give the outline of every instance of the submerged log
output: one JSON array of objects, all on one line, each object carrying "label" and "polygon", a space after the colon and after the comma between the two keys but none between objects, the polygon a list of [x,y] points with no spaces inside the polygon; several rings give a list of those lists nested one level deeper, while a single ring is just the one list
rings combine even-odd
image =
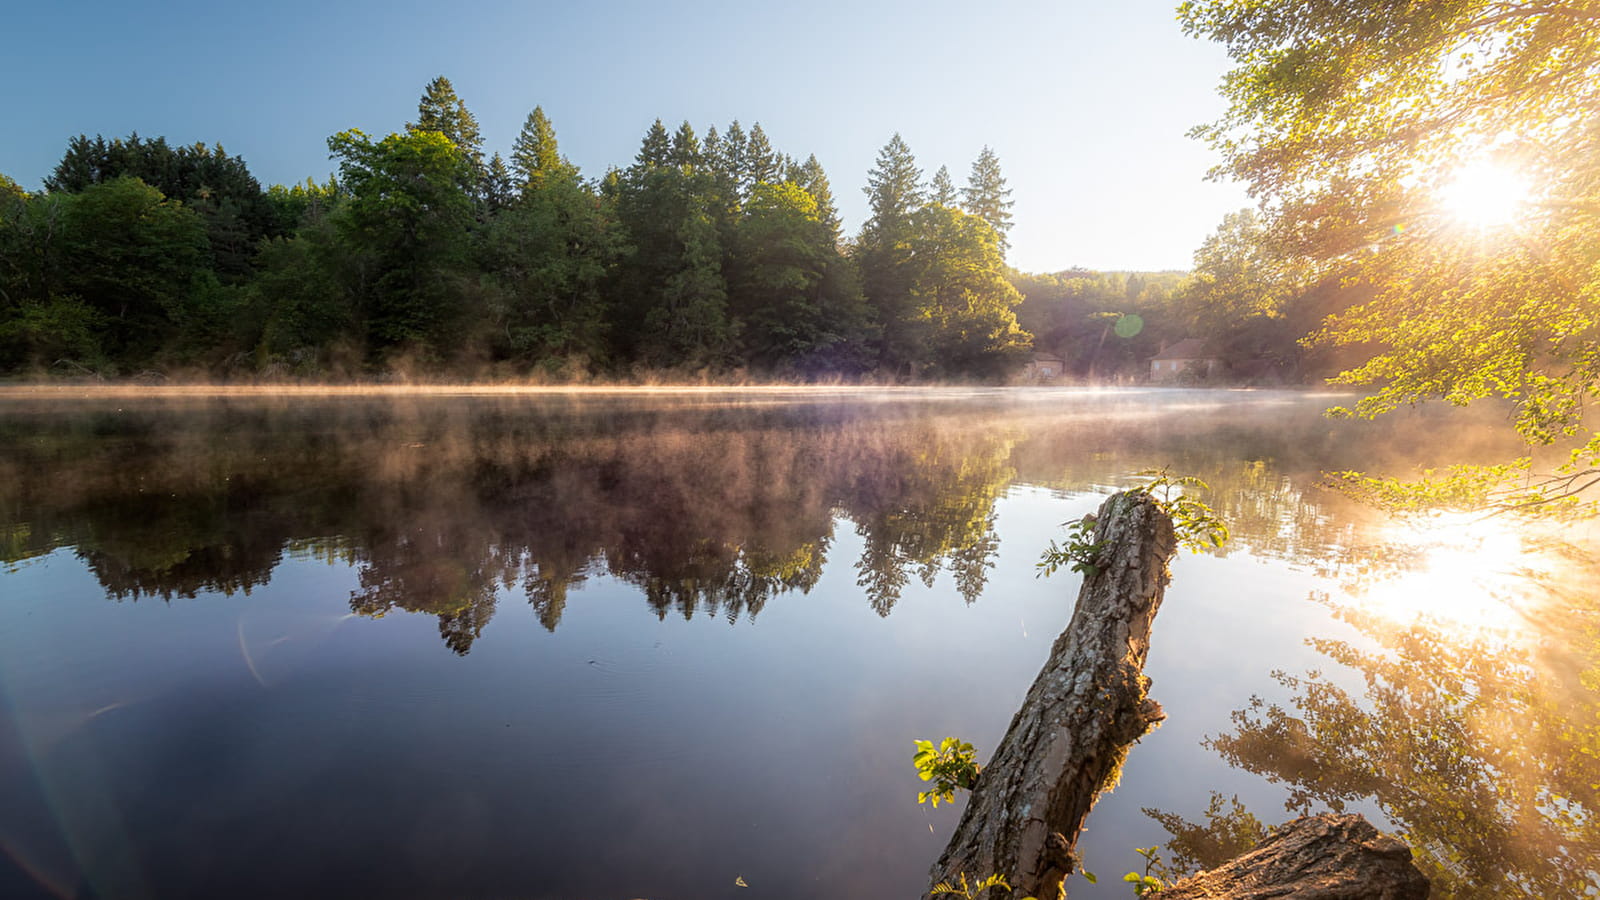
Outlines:
[{"label": "submerged log", "polygon": [[976,782],[959,825],[931,874],[931,884],[1003,874],[1018,897],[1057,898],[1062,879],[1076,868],[1075,847],[1085,819],[1099,794],[1115,783],[1129,746],[1164,717],[1159,705],[1146,696],[1150,681],[1141,672],[1147,655],[1151,625],[1169,579],[1167,565],[1176,548],[1172,521],[1146,493],[1125,491],[1107,499],[1100,510],[1092,540],[1100,547],[1094,570],[1086,574],[1070,624],[1054,644],[1049,657],[995,753]]},{"label": "submerged log", "polygon": [[1291,897],[1300,900],[1424,900],[1429,896],[1430,883],[1414,865],[1409,847],[1397,839],[1384,835],[1358,814],[1324,814],[1300,818],[1280,826],[1256,848],[1216,868],[1185,879],[1158,893],[1161,900],[1262,900]]}]

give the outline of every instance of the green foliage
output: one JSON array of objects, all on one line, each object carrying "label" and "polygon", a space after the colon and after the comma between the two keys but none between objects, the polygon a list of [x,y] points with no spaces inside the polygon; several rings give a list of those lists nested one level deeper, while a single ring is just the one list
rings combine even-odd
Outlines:
[{"label": "green foliage", "polygon": [[587,184],[559,150],[553,124],[536,106],[506,156],[486,153],[478,123],[447,78],[430,80],[405,131],[380,138],[352,129],[327,139],[338,176],[261,190],[242,160],[208,145],[172,146],[162,139],[75,137],[40,196],[0,179],[0,373],[62,367],[105,375],[184,365],[232,375],[354,376],[382,369],[633,377],[651,369],[696,377],[828,378],[868,374],[876,366],[892,377],[1003,380],[1029,347],[993,227],[956,209],[947,171],[940,179],[941,209],[924,209],[919,169],[897,135],[871,175],[874,213],[858,242],[844,236],[830,182],[817,159],[781,152],[760,125],[708,129],[702,142],[688,121],[671,133],[657,119],[641,144],[636,164]]},{"label": "green foliage", "polygon": [[658,368],[681,366],[694,369],[722,364],[730,355],[735,329],[729,316],[718,215],[710,174],[697,168],[670,165],[670,144],[658,120],[645,140],[639,162],[622,176],[618,184],[617,215],[632,247],[627,265],[610,286],[616,353]]},{"label": "green foliage", "polygon": [[973,900],[981,894],[994,888],[1000,888],[1010,894],[1011,887],[1003,876],[995,874],[969,886],[965,873],[958,873],[958,885],[947,882],[938,882],[930,891],[930,896],[941,896],[945,895],[963,898],[963,900]]},{"label": "green foliage", "polygon": [[[1146,494],[1172,519],[1179,546],[1196,553],[1219,549],[1229,540],[1229,529],[1209,505],[1188,494],[1185,489],[1211,490],[1205,481],[1192,476],[1173,476],[1165,469],[1139,471],[1149,482],[1128,489],[1128,491]],[[1062,545],[1052,540],[1036,564],[1038,577],[1047,577],[1067,565],[1071,571],[1093,577],[1099,574],[1102,556],[1108,542],[1100,536],[1099,522],[1092,513],[1063,524],[1069,533]]]},{"label": "green foliage", "polygon": [[483,157],[482,140],[477,120],[457,94],[448,78],[441,75],[430,81],[419,100],[417,122],[406,125],[409,132],[431,132],[440,134],[459,151],[464,167],[459,170],[459,184],[463,191],[470,194],[479,189],[487,170]]},{"label": "green foliage", "polygon": [[962,192],[964,209],[969,213],[983,220],[992,228],[997,236],[999,248],[1002,256],[1009,246],[1007,235],[1012,225],[1012,215],[1010,210],[1014,203],[1010,198],[1012,191],[1006,185],[1006,181],[1001,173],[998,157],[990,147],[985,146],[973,164],[967,186]]},{"label": "green foliage", "polygon": [[[1149,371],[1148,358],[1160,351],[1163,345],[1189,336],[1186,325],[1177,316],[1172,296],[1187,276],[1178,272],[1124,273],[1075,269],[1053,274],[1025,274],[1012,271],[1008,277],[1024,299],[1015,309],[1020,328],[1033,335],[1036,348],[1062,355],[1071,374],[1088,379],[1143,378]],[[1132,318],[1137,317],[1142,327],[1128,335]]]},{"label": "green foliage", "polygon": [[954,737],[945,737],[936,748],[931,741],[916,740],[913,761],[921,780],[932,783],[932,789],[918,793],[918,803],[929,802],[936,808],[941,801],[948,803],[953,802],[956,789],[972,790],[980,772],[973,746]]},{"label": "green foliage", "polygon": [[1123,881],[1130,884],[1134,895],[1140,897],[1156,894],[1169,887],[1174,879],[1170,870],[1160,858],[1159,849],[1156,845],[1145,848],[1136,848],[1136,852],[1146,860],[1142,871],[1131,871],[1123,876]]},{"label": "green foliage", "polygon": [[892,371],[913,375],[996,377],[1016,366],[1031,345],[1031,337],[1017,325],[1014,309],[1022,298],[1007,280],[1000,235],[981,218],[937,203],[925,203],[920,171],[904,141],[896,134],[880,152],[866,189],[872,213],[863,229],[857,251],[867,297],[876,318],[880,337],[880,365]]},{"label": "green foliage", "polygon": [[558,368],[570,361],[597,361],[605,354],[606,322],[603,287],[611,264],[618,252],[619,236],[600,210],[597,198],[575,179],[551,177],[530,181],[519,204],[492,219],[484,234],[485,285],[497,357]]},{"label": "green foliage", "polygon": [[221,145],[209,146],[204,143],[172,147],[163,137],[148,141],[135,133],[127,138],[107,139],[80,135],[70,140],[64,156],[45,183],[48,192],[76,194],[121,178],[136,178],[160,192],[168,200],[180,202],[199,215],[205,225],[212,268],[226,281],[240,281],[250,273],[255,245],[262,239],[283,234],[288,230],[242,158],[228,155]]},{"label": "green foliage", "polygon": [[954,207],[957,203],[957,195],[947,166],[941,166],[935,174],[928,187],[929,202],[946,207]]},{"label": "green foliage", "polygon": [[1316,312],[1307,289],[1305,266],[1275,244],[1255,210],[1245,209],[1230,213],[1194,254],[1194,272],[1173,297],[1176,310],[1183,318],[1188,336],[1202,339],[1210,351],[1224,359],[1259,368],[1264,362],[1280,375],[1293,374],[1299,367],[1302,352],[1298,340],[1314,326]]},{"label": "green foliage", "polygon": [[579,178],[578,169],[560,154],[554,127],[540,106],[536,106],[527,118],[511,150],[511,167],[518,180],[518,188],[524,195],[545,186],[546,182],[554,180],[575,181]]},{"label": "green foliage", "polygon": [[98,320],[108,326],[100,345],[114,361],[131,364],[153,357],[173,335],[173,328],[206,265],[207,240],[204,222],[192,211],[136,178],[127,177],[93,185],[68,199],[61,208],[57,243],[51,252],[54,274],[43,287],[46,305],[63,296],[74,297],[93,310]]},{"label": "green foliage", "polygon": [[1067,565],[1072,572],[1094,577],[1100,570],[1097,563],[1106,545],[1107,541],[1095,541],[1096,521],[1092,514],[1063,524],[1067,532],[1064,545],[1052,540],[1036,566],[1038,570],[1037,577],[1047,577],[1054,574],[1062,565]]},{"label": "green foliage", "polygon": [[906,348],[923,370],[944,377],[973,376],[998,377],[1015,366],[1031,346],[1031,337],[1017,324],[1014,309],[1022,298],[1006,278],[1001,249],[996,232],[980,218],[948,207],[928,203],[913,215],[907,241],[910,257],[902,267],[908,279],[909,306],[902,310],[901,332]]},{"label": "green foliage", "polygon": [[756,122],[752,125],[745,149],[745,177],[746,193],[753,191],[758,185],[775,183],[782,179],[780,159],[773,149],[760,123]]},{"label": "green foliage", "polygon": [[341,181],[351,198],[334,212],[333,223],[346,250],[370,261],[371,273],[356,286],[356,309],[370,346],[379,353],[404,351],[435,355],[447,348],[464,311],[456,273],[466,263],[467,239],[473,218],[473,201],[462,186],[472,182],[471,167],[456,145],[442,132],[415,130],[374,141],[357,129],[328,138],[330,153],[339,161]]},{"label": "green foliage", "polygon": [[1209,485],[1195,476],[1172,476],[1164,468],[1140,471],[1139,476],[1150,478],[1150,482],[1133,489],[1151,496],[1162,510],[1172,517],[1178,542],[1181,547],[1197,553],[1221,548],[1230,537],[1226,524],[1219,519],[1211,507],[1188,494],[1185,489],[1210,490]]},{"label": "green foliage", "polygon": [[[1189,0],[1178,13],[1187,32],[1224,43],[1236,66],[1221,86],[1230,107],[1221,120],[1198,130],[1224,157],[1217,173],[1243,181],[1263,201],[1270,239],[1322,282],[1338,282],[1353,296],[1309,338],[1309,346],[1355,357],[1336,381],[1373,390],[1353,411],[1369,417],[1432,398],[1458,404],[1499,397],[1515,407],[1514,428],[1532,446],[1557,442],[1593,445],[1596,435],[1582,411],[1600,396],[1600,157],[1593,151],[1600,128],[1600,37],[1591,3],[1512,4],[1490,0],[1349,4],[1318,0]],[[1488,164],[1515,171],[1529,181],[1530,191],[1513,222],[1467,222],[1441,201],[1460,174]],[[1548,498],[1569,497],[1579,463],[1550,472]]]}]

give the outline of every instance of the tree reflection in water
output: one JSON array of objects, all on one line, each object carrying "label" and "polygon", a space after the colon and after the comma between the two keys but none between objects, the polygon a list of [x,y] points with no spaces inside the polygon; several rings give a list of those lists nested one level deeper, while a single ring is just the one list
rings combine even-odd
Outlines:
[{"label": "tree reflection in water", "polygon": [[808,591],[818,582],[843,521],[862,539],[855,578],[872,610],[887,616],[913,579],[927,586],[947,572],[966,603],[979,599],[999,548],[995,504],[1013,484],[1024,483],[1071,493],[1108,491],[1140,469],[1163,467],[1210,481],[1210,502],[1233,529],[1232,549],[1269,557],[1316,560],[1354,541],[1362,517],[1340,498],[1315,489],[1321,469],[1419,458],[1419,430],[1323,421],[1315,398],[1142,394],[923,394],[910,401],[811,392],[784,399],[614,396],[163,399],[107,402],[8,401],[0,427],[0,543],[9,563],[72,546],[115,599],[245,592],[267,582],[286,554],[342,562],[359,569],[349,608],[368,617],[403,611],[437,616],[446,645],[465,654],[507,597],[519,591],[545,629],[556,629],[573,589],[601,574],[635,585],[653,613],[753,618],[778,594]]},{"label": "tree reflection in water", "polygon": [[[1415,594],[1440,589],[1417,576],[1437,567],[1438,546],[1396,545],[1349,555],[1350,597],[1321,599],[1362,634],[1364,640],[1311,639],[1310,644],[1338,668],[1274,676],[1293,696],[1285,705],[1256,699],[1233,714],[1234,730],[1208,741],[1229,763],[1288,786],[1287,809],[1304,812],[1373,800],[1412,845],[1439,898],[1591,897],[1600,879],[1600,602],[1593,590],[1600,567],[1565,546],[1530,547],[1514,569],[1491,574],[1480,562],[1477,579],[1463,579],[1459,567],[1470,565],[1459,553],[1442,554],[1457,570],[1454,591],[1419,605]],[[1467,594],[1467,582],[1513,616],[1506,619],[1417,612],[1422,609],[1479,609],[1488,604]],[[1344,672],[1360,676],[1360,690],[1345,686]]]},{"label": "tree reflection in water", "polygon": [[1,461],[13,490],[0,496],[10,522],[7,560],[15,562],[63,545],[73,546],[114,599],[193,597],[204,591],[247,592],[268,580],[286,552],[355,565],[360,585],[349,598],[351,611],[376,618],[397,610],[437,616],[442,639],[455,653],[467,653],[509,591],[519,588],[545,628],[555,630],[573,586],[600,572],[637,586],[656,615],[755,617],[775,594],[810,591],[821,576],[839,515],[853,521],[866,546],[856,567],[872,608],[886,616],[912,575],[927,584],[948,570],[969,603],[978,598],[996,550],[993,503],[1015,476],[1007,461],[1016,437],[1009,429],[954,428],[948,417],[843,406],[771,410],[615,405],[597,410],[531,410],[511,404],[358,404],[309,409],[257,403],[196,410],[158,405],[134,415],[97,410],[11,422],[19,435]]}]

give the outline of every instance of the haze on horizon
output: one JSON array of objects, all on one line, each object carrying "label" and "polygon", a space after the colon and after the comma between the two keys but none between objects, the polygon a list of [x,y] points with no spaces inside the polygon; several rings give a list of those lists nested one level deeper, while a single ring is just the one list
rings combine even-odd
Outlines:
[{"label": "haze on horizon", "polygon": [[[1102,5],[1085,2],[995,3],[980,13],[954,2],[851,4],[829,0],[794,9],[759,9],[729,2],[699,2],[688,12],[624,0],[555,9],[504,2],[410,8],[357,0],[325,6],[301,1],[237,8],[181,0],[165,4],[34,4],[11,15],[14,39],[0,68],[10,84],[28,86],[13,98],[7,141],[0,143],[0,172],[37,191],[75,134],[166,136],[171,143],[217,143],[245,159],[263,186],[329,176],[326,137],[354,126],[381,137],[415,117],[418,90],[436,75],[447,75],[482,125],[486,150],[506,152],[531,108],[541,104],[559,132],[563,150],[588,178],[630,162],[649,123],[760,123],[778,147],[818,157],[833,182],[847,236],[857,232],[866,216],[865,179],[875,155],[894,132],[902,134],[928,178],[943,164],[960,185],[985,144],[997,152],[1016,204],[1009,262],[1023,271],[1188,269],[1193,251],[1226,213],[1249,203],[1241,186],[1203,181],[1215,154],[1184,134],[1224,109],[1215,91],[1227,61],[1220,46],[1186,38],[1176,24],[1171,0]],[[61,63],[61,34],[72,34],[71,63]]]}]

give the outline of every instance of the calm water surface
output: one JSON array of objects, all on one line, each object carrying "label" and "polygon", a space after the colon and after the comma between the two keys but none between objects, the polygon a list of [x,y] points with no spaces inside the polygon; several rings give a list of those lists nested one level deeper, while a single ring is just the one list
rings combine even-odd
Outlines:
[{"label": "calm water surface", "polygon": [[1568,531],[1559,545],[1491,523],[1402,528],[1317,487],[1322,471],[1374,467],[1404,474],[1432,461],[1509,453],[1477,428],[1495,417],[1421,410],[1382,424],[1328,421],[1320,412],[1339,397],[1253,392],[909,391],[169,398],[14,394],[0,403],[0,897],[391,897],[705,898],[916,897],[960,812],[917,805],[911,740],[956,734],[992,751],[1071,611],[1077,577],[1035,578],[1034,562],[1061,525],[1152,466],[1203,477],[1235,540],[1223,554],[1178,558],[1147,668],[1170,719],[1133,751],[1121,783],[1092,813],[1083,849],[1102,886],[1069,880],[1072,897],[1123,897],[1134,850],[1171,837],[1145,808],[1199,821],[1216,791],[1273,824],[1305,809],[1353,808],[1409,836],[1442,897],[1596,897],[1600,852],[1600,621],[1589,533]]}]

